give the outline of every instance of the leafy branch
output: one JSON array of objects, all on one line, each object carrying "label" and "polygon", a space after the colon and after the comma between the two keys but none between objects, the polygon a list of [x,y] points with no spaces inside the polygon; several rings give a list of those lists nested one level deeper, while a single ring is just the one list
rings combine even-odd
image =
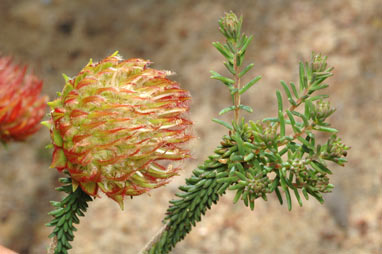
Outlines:
[{"label": "leafy branch", "polygon": [[[240,109],[251,113],[253,110],[251,107],[241,104],[241,100],[240,96],[243,94],[257,82],[261,79],[261,75],[254,78],[242,87],[241,86],[241,78],[255,66],[252,62],[243,69],[241,68],[243,63],[246,51],[254,36],[246,36],[241,30],[243,18],[238,19],[234,13],[230,12],[223,18],[219,19],[220,32],[225,36],[225,43],[215,42],[211,43],[227,60],[224,64],[228,71],[232,74],[233,78],[226,77],[214,71],[211,71],[211,78],[221,81],[226,86],[227,86],[231,95],[233,105],[225,108],[220,111],[218,115],[222,115],[231,111],[234,111],[234,120],[237,124],[239,120],[239,113]],[[227,128],[228,125],[220,120],[214,119],[215,122],[225,125]]]},{"label": "leafy branch", "polygon": [[78,216],[83,216],[86,211],[88,206],[87,202],[92,201],[92,199],[89,195],[82,191],[82,189],[77,187],[75,191],[73,188],[72,181],[70,177],[65,178],[60,178],[59,181],[65,185],[56,188],[57,191],[61,191],[68,194],[67,196],[59,202],[51,201],[51,204],[57,208],[48,214],[54,217],[50,223],[45,226],[54,227],[53,232],[49,236],[52,240],[50,248],[48,254],[65,254],[69,252],[67,251],[73,247],[68,243],[74,239],[74,233],[77,229],[75,228],[74,224],[79,224],[79,220]]},{"label": "leafy branch", "polygon": [[221,183],[218,180],[226,176],[227,167],[218,160],[224,160],[233,148],[229,146],[221,146],[214,152],[217,152],[194,171],[192,176],[186,180],[186,184],[179,187],[180,193],[175,194],[179,199],[170,201],[170,206],[167,211],[164,221],[165,225],[165,229],[159,232],[160,236],[156,238],[156,242],[147,248],[141,251],[141,253],[167,253],[191,231],[192,227],[197,224],[208,209],[219,200],[220,196],[224,194],[229,184]]},{"label": "leafy branch", "polygon": [[[171,201],[164,221],[165,225],[152,242],[143,249],[141,253],[160,254],[169,253],[176,244],[181,241],[206,211],[229,189],[236,192],[233,202],[237,203],[241,199],[252,211],[255,206],[255,200],[261,197],[266,201],[270,193],[275,193],[282,205],[286,199],[288,210],[292,209],[292,192],[301,207],[302,205],[301,195],[308,200],[310,195],[323,203],[322,193],[330,192],[334,186],[329,183],[329,176],[332,172],[326,163],[330,161],[343,166],[346,161],[348,147],[336,136],[337,130],[329,125],[326,121],[334,112],[325,94],[314,95],[328,86],[324,81],[331,76],[333,68],[327,66],[326,57],[313,54],[311,61],[299,64],[299,87],[292,82],[287,85],[283,80],[281,82],[289,107],[285,110],[282,93],[277,89],[276,94],[278,108],[277,117],[266,118],[256,122],[239,119],[239,109],[253,112],[251,108],[240,103],[240,96],[253,86],[261,77],[257,76],[242,87],[239,80],[254,66],[250,64],[241,70],[241,66],[248,46],[252,39],[241,33],[242,18],[238,19],[234,13],[230,12],[219,21],[220,30],[226,40],[224,45],[218,42],[212,44],[227,60],[224,65],[234,77],[230,78],[213,71],[211,78],[221,81],[228,89],[232,97],[233,105],[220,111],[220,115],[234,110],[234,119],[231,124],[218,119],[212,119],[227,128],[229,132],[222,139],[214,154],[193,172],[192,176],[186,180],[186,185],[180,187],[180,193],[175,195],[179,198]],[[321,144],[315,139],[318,132],[326,132],[331,134],[327,141]]]}]

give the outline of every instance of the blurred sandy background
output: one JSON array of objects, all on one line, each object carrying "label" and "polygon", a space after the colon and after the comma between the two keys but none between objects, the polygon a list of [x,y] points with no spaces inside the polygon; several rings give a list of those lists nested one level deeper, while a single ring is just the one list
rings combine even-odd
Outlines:
[{"label": "blurred sandy background", "polygon": [[[280,87],[279,80],[297,81],[297,62],[309,58],[312,50],[319,51],[329,56],[329,63],[335,66],[335,76],[330,79],[328,92],[337,111],[330,121],[338,129],[345,143],[353,147],[348,155],[349,162],[345,168],[333,166],[332,182],[336,185],[335,192],[327,196],[327,202],[323,206],[313,199],[304,202],[302,209],[295,203],[291,213],[272,196],[268,202],[259,200],[253,213],[242,204],[232,205],[232,193],[226,194],[172,253],[179,254],[274,254],[310,253],[315,254],[382,254],[382,180],[381,141],[382,135],[381,66],[382,6],[379,0],[305,1],[249,1],[183,1],[65,0],[0,0],[0,52],[5,55],[13,55],[16,61],[29,64],[44,81],[44,90],[52,99],[63,86],[62,72],[73,77],[91,58],[98,60],[118,49],[125,58],[140,57],[154,61],[153,67],[175,71],[177,75],[173,77],[193,94],[193,105],[191,113],[197,138],[192,145],[194,160],[183,163],[184,171],[168,186],[126,202],[125,211],[121,212],[117,204],[109,199],[101,198],[92,203],[85,219],[81,220],[71,254],[135,254],[160,226],[165,211],[178,186],[218,143],[225,130],[209,120],[230,103],[230,97],[218,82],[209,79],[209,70],[224,72],[222,58],[211,45],[212,41],[223,39],[217,29],[217,20],[226,11],[233,10],[244,15],[244,32],[256,35],[246,57],[256,64],[252,76],[263,75],[263,80],[242,99],[256,110],[248,119],[258,119],[276,114],[275,89]],[[49,169],[50,153],[43,148],[49,141],[47,129],[43,129],[24,144],[12,144],[0,152],[0,243],[24,254],[44,253],[49,242],[47,236],[52,230],[43,226],[51,219],[47,214],[52,208],[47,201],[61,198],[53,189],[59,176],[54,169]]]}]

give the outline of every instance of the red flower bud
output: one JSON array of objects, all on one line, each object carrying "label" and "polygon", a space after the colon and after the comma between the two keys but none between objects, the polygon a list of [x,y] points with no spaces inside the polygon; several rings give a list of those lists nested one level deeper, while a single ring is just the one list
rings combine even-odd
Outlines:
[{"label": "red flower bud", "polygon": [[45,109],[47,98],[46,96],[39,96],[42,88],[42,81],[32,74],[27,74],[27,67],[20,68],[20,67],[12,63],[10,57],[2,57],[0,60],[0,141],[5,143],[12,140],[17,141],[25,140],[29,136],[35,133],[40,127],[40,122],[45,112]]},{"label": "red flower bud", "polygon": [[134,59],[124,60],[116,53],[95,64],[91,62],[74,78],[66,77],[66,83],[62,92],[57,100],[47,103],[52,107],[51,118],[51,135],[54,148],[52,167],[69,172],[74,182],[90,195],[96,196],[99,189],[123,206],[123,197],[139,195],[167,183],[169,178],[175,175],[179,169],[171,166],[166,166],[166,161],[179,160],[189,157],[189,151],[179,146],[191,138],[189,133],[191,122],[184,117],[189,108],[190,93],[179,88],[179,84],[166,78],[168,72],[148,68],[149,62],[141,59]]}]

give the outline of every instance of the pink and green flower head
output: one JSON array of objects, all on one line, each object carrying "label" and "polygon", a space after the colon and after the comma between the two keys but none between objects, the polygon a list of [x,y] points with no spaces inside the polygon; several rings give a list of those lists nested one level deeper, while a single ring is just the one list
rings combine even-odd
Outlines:
[{"label": "pink and green flower head", "polygon": [[66,83],[58,99],[48,103],[51,108],[51,121],[44,123],[50,127],[52,141],[54,149],[51,167],[56,167],[59,171],[67,170],[72,178],[74,188],[80,186],[88,195],[96,196],[99,190],[119,203],[123,209],[123,200],[125,196],[136,196],[168,183],[169,178],[177,174],[179,168],[173,166],[169,161],[181,160],[190,157],[189,151],[181,146],[191,138],[190,131],[191,123],[186,116],[189,109],[190,95],[188,91],[181,89],[178,83],[170,80],[166,77],[170,72],[153,69],[148,67],[149,61],[138,59],[123,60],[116,52],[98,63],[89,62],[77,76],[73,78],[65,77]]}]

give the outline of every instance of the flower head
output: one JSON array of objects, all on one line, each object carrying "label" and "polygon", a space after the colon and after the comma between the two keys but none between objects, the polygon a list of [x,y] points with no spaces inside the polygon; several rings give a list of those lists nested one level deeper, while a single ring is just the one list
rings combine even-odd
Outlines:
[{"label": "flower head", "polygon": [[149,62],[141,59],[134,59],[124,60],[116,53],[95,64],[91,61],[75,78],[66,78],[66,83],[62,92],[57,100],[47,103],[52,107],[51,118],[51,135],[54,148],[52,167],[69,172],[73,181],[78,184],[87,193],[94,196],[100,190],[123,206],[123,197],[139,195],[167,183],[169,178],[177,173],[178,169],[171,166],[166,166],[166,161],[179,160],[189,157],[189,151],[179,146],[191,138],[189,131],[191,122],[184,117],[189,108],[190,93],[179,88],[179,84],[166,78],[169,72],[148,68]]},{"label": "flower head", "polygon": [[7,57],[1,57],[0,60],[0,141],[4,143],[11,141],[20,141],[24,140],[29,136],[33,134],[39,129],[41,120],[44,115],[47,98],[46,96],[39,96],[42,88],[42,81],[32,74],[27,74],[27,67],[21,67],[11,62],[11,58]]},{"label": "flower head", "polygon": [[230,12],[224,14],[226,15],[220,19],[219,18],[220,31],[229,39],[237,40],[241,30],[242,22],[242,17],[238,18],[235,13],[234,14],[231,10]]},{"label": "flower head", "polygon": [[320,54],[318,54],[312,53],[312,58],[311,63],[312,67],[311,67],[313,72],[324,72],[326,70],[327,66],[327,57]]}]

